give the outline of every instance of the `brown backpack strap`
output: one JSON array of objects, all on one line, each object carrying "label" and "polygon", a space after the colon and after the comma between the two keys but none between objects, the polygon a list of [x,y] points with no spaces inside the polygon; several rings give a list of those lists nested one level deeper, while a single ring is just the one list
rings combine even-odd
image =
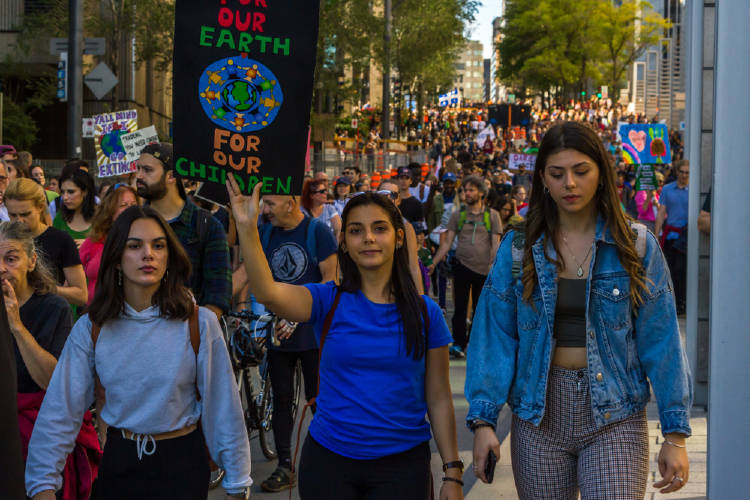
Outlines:
[{"label": "brown backpack strap", "polygon": [[201,396],[197,383],[198,371],[198,355],[200,344],[199,314],[199,306],[195,304],[188,321],[190,340],[196,359],[196,377],[195,384],[197,401],[201,401]]},{"label": "brown backpack strap", "polygon": [[302,423],[304,422],[306,410],[310,407],[315,404],[317,396],[319,392],[320,378],[320,364],[322,357],[323,349],[326,338],[329,331],[337,308],[341,297],[342,292],[340,288],[337,288],[336,294],[332,305],[325,318],[323,326],[319,348],[318,364],[316,386],[315,394],[305,405],[302,412],[299,423],[294,456],[291,466],[292,471],[294,472],[300,441]]},{"label": "brown backpack strap", "polygon": [[[101,383],[100,379],[96,373],[96,366],[94,366],[95,373],[94,377],[95,387],[95,397],[97,413],[100,413],[106,398],[106,393],[105,389]],[[95,353],[96,346],[101,329],[101,325],[92,322],[91,335],[92,345],[93,343],[92,351]]]},{"label": "brown backpack strap", "polygon": [[197,358],[199,350],[200,344],[199,313],[199,307],[195,305],[189,319],[189,323],[190,339],[193,350]]}]

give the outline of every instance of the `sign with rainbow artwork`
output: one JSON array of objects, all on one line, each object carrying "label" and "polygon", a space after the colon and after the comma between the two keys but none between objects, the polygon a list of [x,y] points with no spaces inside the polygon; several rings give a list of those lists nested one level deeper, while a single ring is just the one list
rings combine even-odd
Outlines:
[{"label": "sign with rainbow artwork", "polygon": [[623,159],[625,163],[638,165],[643,164],[660,164],[671,163],[671,156],[668,132],[666,124],[638,124],[620,123],[618,130],[621,139]]},{"label": "sign with rainbow artwork", "polygon": [[98,177],[109,177],[131,173],[136,170],[134,163],[127,158],[126,151],[121,140],[121,136],[134,132],[138,128],[136,110],[124,110],[110,113],[105,113],[94,116],[94,138],[98,172]]},{"label": "sign with rainbow artwork", "polygon": [[621,123],[618,129],[622,143],[622,156],[625,163],[636,165],[654,165],[672,162],[672,155],[669,150],[669,132],[666,125],[662,123]]}]

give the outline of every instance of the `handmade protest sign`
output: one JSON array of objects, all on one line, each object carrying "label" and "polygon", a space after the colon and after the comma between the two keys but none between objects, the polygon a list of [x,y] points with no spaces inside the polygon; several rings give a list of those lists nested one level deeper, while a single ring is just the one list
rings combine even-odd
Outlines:
[{"label": "handmade protest sign", "polygon": [[623,160],[626,164],[662,164],[671,162],[671,157],[668,130],[666,124],[641,124],[619,123],[618,133],[621,139]]},{"label": "handmade protest sign", "polygon": [[512,153],[509,157],[509,164],[508,168],[511,170],[517,170],[520,165],[524,165],[527,171],[532,171],[534,168],[537,156],[533,154]]},{"label": "handmade protest sign", "polygon": [[300,195],[303,181],[318,31],[319,3],[300,0],[177,0],[174,51],[174,135],[175,169],[179,176],[205,182],[204,194],[220,204],[226,202],[226,175],[233,174],[242,192],[251,193],[256,183],[262,183],[262,193]]},{"label": "handmade protest sign", "polygon": [[137,129],[137,110],[125,110],[93,116],[94,124],[94,139],[99,177],[110,177],[129,173],[134,171],[134,166],[126,159],[126,153],[120,137]]},{"label": "handmade protest sign", "polygon": [[643,164],[638,166],[636,174],[635,191],[646,190],[654,190],[658,188],[653,165],[647,165]]},{"label": "handmade protest sign", "polygon": [[147,145],[159,141],[155,126],[152,126],[142,129],[137,130],[129,134],[122,135],[120,138],[126,153],[126,161],[133,162],[137,161],[143,148]]}]

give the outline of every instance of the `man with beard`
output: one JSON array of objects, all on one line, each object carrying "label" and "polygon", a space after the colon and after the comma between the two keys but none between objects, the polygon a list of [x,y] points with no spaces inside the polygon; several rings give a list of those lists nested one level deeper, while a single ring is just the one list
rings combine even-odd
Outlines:
[{"label": "man with beard", "polygon": [[142,151],[137,163],[136,185],[138,194],[170,224],[190,258],[192,266],[192,273],[186,284],[191,290],[198,304],[209,308],[219,317],[229,310],[232,290],[229,252],[226,235],[221,224],[206,211],[198,207],[186,197],[182,181],[176,174],[174,169],[172,144],[167,143],[147,145]]},{"label": "man with beard", "polygon": [[470,295],[476,304],[500,243],[502,225],[499,213],[486,205],[485,200],[488,190],[483,180],[475,176],[470,176],[463,179],[462,185],[465,197],[465,207],[451,215],[445,233],[430,270],[448,254],[454,239],[457,235],[456,257],[457,263],[454,269],[454,294],[455,310],[452,322],[454,343],[449,352],[455,357],[462,359],[468,342],[466,322]]}]

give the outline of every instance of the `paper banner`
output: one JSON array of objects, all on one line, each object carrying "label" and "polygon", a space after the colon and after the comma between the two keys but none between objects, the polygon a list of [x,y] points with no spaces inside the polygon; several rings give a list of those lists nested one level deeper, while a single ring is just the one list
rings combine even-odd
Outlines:
[{"label": "paper banner", "polygon": [[127,160],[125,150],[121,140],[121,136],[137,130],[137,110],[127,110],[110,113],[106,113],[94,116],[94,138],[98,172],[98,177],[110,177],[129,173],[135,169]]},{"label": "paper banner", "polygon": [[525,167],[526,171],[530,171],[534,170],[534,168],[537,156],[533,154],[512,153],[509,157],[509,164],[508,168],[511,170],[517,170],[519,166],[523,164]]},{"label": "paper banner", "polygon": [[120,138],[126,153],[126,161],[133,162],[137,161],[143,148],[148,144],[155,143],[159,141],[158,135],[154,126],[152,126],[142,129],[137,130],[129,134],[122,135]]},{"label": "paper banner", "polygon": [[636,174],[635,187],[635,191],[646,190],[654,190],[658,188],[653,165],[647,165],[643,164],[638,166]]}]

